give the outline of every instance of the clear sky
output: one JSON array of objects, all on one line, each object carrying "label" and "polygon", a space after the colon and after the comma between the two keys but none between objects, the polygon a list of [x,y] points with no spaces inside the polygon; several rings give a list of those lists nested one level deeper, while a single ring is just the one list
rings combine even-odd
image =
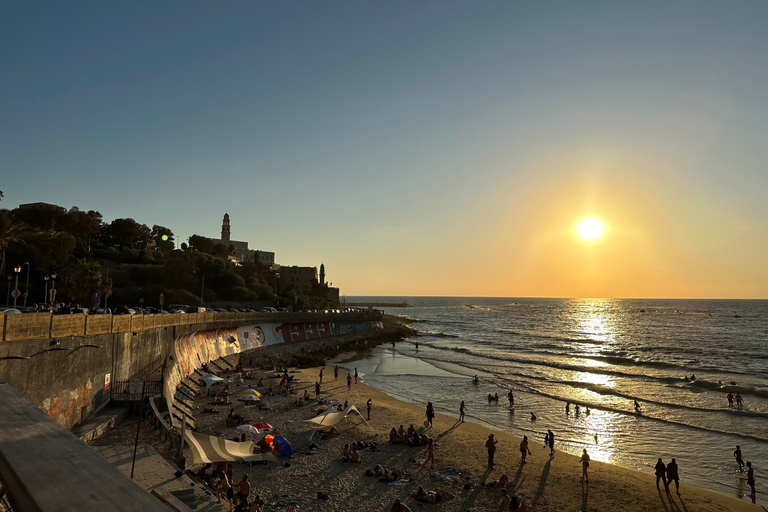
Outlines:
[{"label": "clear sky", "polygon": [[[768,298],[768,1],[531,2],[466,0],[374,1],[108,1],[7,1],[0,4],[0,187],[4,209],[39,201],[100,211],[107,222],[122,216],[171,228],[183,242],[193,233],[218,238],[223,212],[230,213],[233,239],[249,241],[252,248],[273,251],[281,265],[326,266],[327,277],[345,295],[395,295]],[[590,241],[577,236],[576,222],[591,215],[604,223],[604,235]]]}]

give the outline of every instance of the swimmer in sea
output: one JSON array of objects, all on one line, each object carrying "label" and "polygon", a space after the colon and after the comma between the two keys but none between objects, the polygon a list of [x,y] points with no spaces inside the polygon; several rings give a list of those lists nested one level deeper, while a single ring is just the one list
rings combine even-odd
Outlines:
[{"label": "swimmer in sea", "polygon": [[636,412],[641,412],[641,407],[637,400],[634,400],[634,408]]}]

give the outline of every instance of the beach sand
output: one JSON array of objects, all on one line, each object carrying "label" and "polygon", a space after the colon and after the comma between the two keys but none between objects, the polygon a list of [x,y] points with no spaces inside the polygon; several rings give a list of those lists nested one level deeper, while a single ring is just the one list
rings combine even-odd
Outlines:
[{"label": "beach sand", "polygon": [[[293,405],[297,395],[263,397],[270,410],[263,411],[236,401],[230,406],[217,406],[218,414],[196,413],[198,431],[231,439],[242,432],[225,426],[225,417],[231,407],[245,416],[249,423],[266,422],[276,426],[276,433],[288,439],[296,452],[286,467],[273,465],[235,465],[235,482],[245,473],[251,473],[252,495],[258,494],[267,501],[265,510],[283,510],[288,505],[296,505],[301,510],[324,511],[388,511],[397,497],[413,510],[474,511],[497,511],[501,489],[480,485],[507,474],[510,480],[508,491],[522,497],[531,511],[584,511],[673,512],[756,511],[764,508],[736,498],[681,483],[681,496],[656,490],[652,469],[642,473],[595,461],[589,467],[589,483],[582,485],[580,464],[576,456],[558,452],[552,461],[540,440],[531,440],[528,464],[520,465],[519,438],[472,422],[459,423],[456,416],[437,414],[432,428],[424,430],[425,408],[395,399],[360,382],[347,391],[346,372],[342,370],[337,381],[333,379],[333,366],[325,366],[321,398],[354,404],[364,415],[366,400],[372,399],[371,419],[367,424],[353,412],[336,426],[341,435],[325,440],[313,439],[320,447],[313,455],[300,454],[310,445],[309,437],[317,425],[307,422],[323,407],[313,401],[303,406]],[[390,444],[388,434],[391,428],[402,424],[407,428],[410,423],[439,442],[434,470],[408,461],[427,457],[424,449]],[[364,474],[376,464],[405,469],[410,482],[400,485],[388,485]],[[380,451],[363,451],[361,464],[340,462],[340,455],[345,444],[358,440],[378,442]],[[419,484],[430,490],[448,490],[454,497],[440,504],[422,504],[409,497]],[[319,372],[318,368],[288,370],[295,376],[298,395],[307,389],[312,399]],[[257,375],[264,378],[263,392],[270,384],[277,386],[279,379],[263,368],[280,348],[263,350],[253,361]],[[491,432],[497,440],[496,468],[488,472],[485,442]],[[170,455],[157,434],[145,429],[141,440]],[[460,474],[456,481],[442,481],[433,475],[453,470]],[[208,397],[199,397],[195,403],[198,411],[210,406]],[[245,383],[231,389],[234,395],[257,381],[246,379]],[[126,439],[117,431],[106,436],[113,439]],[[184,455],[191,461],[191,451],[187,448]],[[320,491],[327,499],[317,499]],[[136,424],[129,420],[128,429]]]}]

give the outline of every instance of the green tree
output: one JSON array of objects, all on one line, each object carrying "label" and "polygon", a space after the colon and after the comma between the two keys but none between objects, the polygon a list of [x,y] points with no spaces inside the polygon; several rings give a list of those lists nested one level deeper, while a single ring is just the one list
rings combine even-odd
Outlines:
[{"label": "green tree", "polygon": [[11,244],[24,242],[24,237],[28,230],[22,223],[13,219],[7,210],[0,210],[0,275],[5,274],[6,264],[6,251]]},{"label": "green tree", "polygon": [[211,254],[213,251],[214,243],[208,238],[204,237],[194,234],[189,239],[189,245],[194,252],[199,252]]},{"label": "green tree", "polygon": [[175,249],[175,244],[174,233],[167,227],[157,225],[153,225],[151,232],[151,236],[155,243],[158,250],[163,253],[169,253]]},{"label": "green tree", "polygon": [[151,232],[150,228],[131,219],[123,219],[114,220],[103,228],[102,232],[103,236],[102,239],[105,245],[114,246],[120,249],[146,249],[148,243],[151,237]]}]

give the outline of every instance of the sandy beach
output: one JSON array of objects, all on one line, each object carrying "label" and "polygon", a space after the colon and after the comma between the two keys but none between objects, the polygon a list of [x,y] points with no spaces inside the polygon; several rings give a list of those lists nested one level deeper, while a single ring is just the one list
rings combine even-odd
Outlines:
[{"label": "sandy beach", "polygon": [[[323,406],[313,401],[299,407],[293,402],[306,389],[313,398],[320,367],[304,369],[289,368],[289,374],[295,376],[297,395],[264,396],[267,412],[235,401],[231,406],[215,406],[219,413],[202,413],[203,408],[211,407],[209,397],[199,396],[196,402],[198,431],[231,439],[242,432],[225,426],[225,417],[231,407],[244,416],[248,423],[265,422],[275,425],[276,433],[290,440],[296,453],[285,466],[267,465],[235,465],[235,480],[249,472],[253,483],[252,496],[258,494],[266,501],[266,510],[284,510],[287,505],[296,505],[300,510],[369,511],[388,511],[397,497],[413,510],[433,508],[448,511],[496,511],[501,498],[500,489],[482,485],[506,474],[510,481],[507,490],[523,499],[530,511],[675,511],[700,512],[765,510],[761,506],[681,482],[680,495],[657,490],[651,468],[644,473],[594,461],[589,466],[589,483],[581,484],[581,466],[577,457],[559,451],[552,460],[540,440],[530,440],[531,453],[526,464],[520,464],[519,438],[478,424],[458,422],[458,396],[456,417],[437,413],[432,428],[424,429],[425,407],[394,399],[360,382],[347,389],[346,372],[341,370],[338,380],[334,380],[333,366],[325,366],[321,399],[353,403],[364,415],[366,400],[372,399],[372,411],[368,425],[354,412],[336,426],[341,434],[325,440],[313,439],[319,448],[311,454],[304,454],[316,425],[308,422]],[[402,424],[407,428],[411,424],[437,441],[434,470],[412,461],[426,458],[425,448],[389,444],[389,430]],[[284,348],[271,348],[244,360],[253,364],[255,376],[263,378],[262,393],[270,385],[277,387],[279,380],[271,369],[267,370],[268,360],[285,360]],[[376,464],[405,470],[409,482],[398,485],[387,484],[364,474]],[[372,441],[378,444],[379,451],[361,451],[362,463],[340,462],[343,446],[354,441]],[[420,485],[429,490],[447,490],[453,497],[439,504],[423,504],[409,497]],[[498,442],[494,470],[487,470],[486,440],[491,432]],[[169,449],[161,444],[157,435],[148,430],[142,436],[142,443],[152,443],[159,451]],[[231,388],[233,395],[257,382],[247,378],[244,383]],[[121,436],[116,432],[106,436],[114,441]],[[191,453],[188,448],[184,455],[191,461]],[[318,499],[318,493],[326,495],[328,499]]]}]

